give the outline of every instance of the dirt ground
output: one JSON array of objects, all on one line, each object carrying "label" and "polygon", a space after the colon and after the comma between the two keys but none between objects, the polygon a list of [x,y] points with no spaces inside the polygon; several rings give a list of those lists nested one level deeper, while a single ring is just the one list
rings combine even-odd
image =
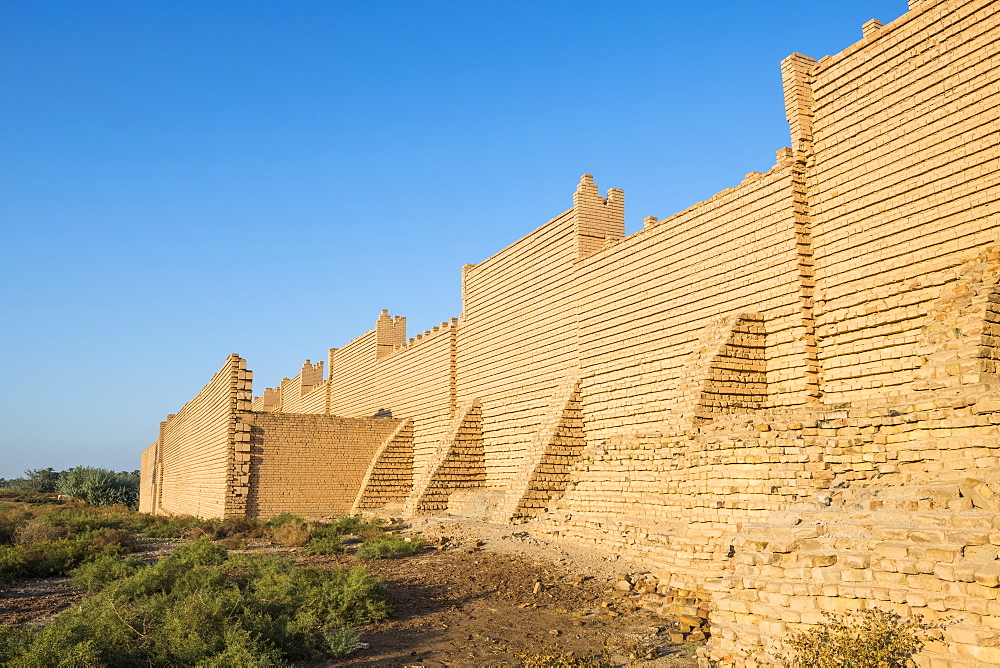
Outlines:
[{"label": "dirt ground", "polygon": [[[404,533],[418,532],[430,541],[430,547],[416,556],[365,562],[371,571],[385,580],[392,598],[392,616],[387,621],[358,628],[364,646],[346,659],[302,665],[323,666],[437,667],[444,666],[520,666],[520,656],[557,648],[580,657],[605,652],[619,666],[694,667],[697,645],[669,643],[665,622],[639,609],[629,594],[618,591],[613,586],[619,575],[638,573],[637,566],[596,556],[584,547],[533,534],[515,526],[494,526],[453,518],[420,518],[404,526]],[[0,624],[24,625],[41,624],[82,598],[85,593],[73,589],[66,578],[22,580],[0,592]],[[352,565],[358,562],[351,556],[306,556],[299,551],[260,545],[250,549],[287,553],[298,561],[319,566]],[[171,550],[170,542],[147,541],[140,556],[151,560]]]}]

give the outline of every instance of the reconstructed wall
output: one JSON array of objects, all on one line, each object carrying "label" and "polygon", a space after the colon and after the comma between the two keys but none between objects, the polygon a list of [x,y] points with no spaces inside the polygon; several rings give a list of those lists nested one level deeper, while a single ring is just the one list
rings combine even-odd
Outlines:
[{"label": "reconstructed wall", "polygon": [[731,667],[775,660],[784,636],[823,620],[822,613],[878,608],[937,621],[950,614],[957,620],[919,656],[920,666],[1000,666],[1000,244],[1000,12],[992,0],[924,0],[892,24],[865,23],[862,41],[819,62],[795,53],[780,64],[792,147],[778,150],[775,166],[664,220],[648,217],[642,230],[625,237],[623,193],[614,189],[602,197],[589,174],[582,178],[569,209],[498,253],[462,270],[463,315],[417,337],[406,340],[405,319],[382,312],[373,329],[331,354],[327,366],[311,363],[234,414],[224,411],[225,379],[219,377],[161,428],[161,437],[143,456],[142,506],[158,512],[217,512],[224,506],[252,514],[331,514],[343,508],[408,514],[446,512],[489,520],[521,522],[641,562],[657,585],[636,602],[667,617],[703,620],[710,640],[703,657]]},{"label": "reconstructed wall", "polygon": [[861,399],[888,392],[903,392],[922,360],[915,344],[929,303],[938,297],[953,268],[972,251],[998,242],[1000,179],[997,71],[999,64],[996,6],[988,2],[927,2],[906,17],[874,32],[859,44],[808,69],[804,79],[814,101],[803,112],[811,114],[813,167],[808,175],[817,279],[817,318],[822,344],[823,389],[830,402]]},{"label": "reconstructed wall", "polygon": [[306,517],[320,517],[346,514],[351,511],[360,490],[362,481],[377,450],[395,432],[401,421],[393,419],[353,419],[311,414],[254,413],[241,416],[240,421],[250,426],[250,489],[246,509],[250,516],[268,518],[286,512]]},{"label": "reconstructed wall", "polygon": [[457,329],[457,319],[439,326],[406,345],[400,345],[389,355],[380,360],[376,370],[376,401],[378,408],[391,410],[394,416],[409,418],[413,425],[414,476],[422,473],[444,437],[455,408],[455,364]]},{"label": "reconstructed wall", "polygon": [[139,493],[140,501],[138,511],[150,513],[154,512],[154,496],[156,469],[156,449],[157,443],[155,443],[142,452],[140,460],[140,486]]},{"label": "reconstructed wall", "polygon": [[170,416],[161,424],[159,440],[144,453],[141,465],[140,505],[149,511],[173,514],[188,514],[201,517],[218,517],[244,513],[248,467],[235,458],[235,444],[241,439],[236,424],[236,413],[250,409],[250,386],[252,375],[246,368],[246,362],[236,355],[230,355],[223,367],[201,391],[176,414]]},{"label": "reconstructed wall", "polygon": [[[577,296],[573,284],[580,240],[578,211],[574,208],[490,258],[463,271],[463,316],[458,339],[458,401],[477,399],[481,400],[484,447],[487,464],[486,480],[493,486],[501,487],[515,475],[522,458],[545,417],[550,397],[561,382],[579,373],[576,319]],[[576,198],[599,199],[596,186],[585,179]]]},{"label": "reconstructed wall", "polygon": [[809,399],[805,357],[809,339],[805,335],[800,308],[800,283],[794,221],[793,166],[784,161],[766,174],[752,174],[742,184],[661,222],[649,221],[645,229],[587,259],[578,269],[577,298],[589,307],[581,310],[579,337],[588,439],[601,440],[620,429],[660,423],[686,411],[683,387],[687,376],[702,370],[690,367],[689,358],[710,321],[731,314],[756,313],[767,321],[767,406],[800,405]]}]

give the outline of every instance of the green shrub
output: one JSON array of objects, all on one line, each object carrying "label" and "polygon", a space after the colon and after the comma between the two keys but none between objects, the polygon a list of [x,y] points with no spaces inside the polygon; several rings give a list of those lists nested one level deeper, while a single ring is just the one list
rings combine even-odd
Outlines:
[{"label": "green shrub", "polygon": [[139,478],[136,473],[116,472],[101,468],[78,466],[65,471],[59,478],[58,491],[96,506],[120,505],[133,509],[138,508]]},{"label": "green shrub", "polygon": [[135,557],[122,558],[114,555],[103,555],[74,569],[70,573],[75,586],[85,590],[98,591],[119,580],[129,577],[143,567],[143,563]]},{"label": "green shrub", "polygon": [[120,514],[104,514],[97,508],[82,507],[72,508],[67,508],[55,508],[40,515],[38,520],[51,526],[68,528],[74,532],[87,532],[110,528],[122,528],[127,525],[126,517]]},{"label": "green shrub", "polygon": [[327,631],[323,635],[326,646],[326,653],[333,657],[338,658],[346,657],[359,647],[359,636],[353,629],[346,627],[336,627]]},{"label": "green shrub", "polygon": [[217,565],[221,564],[226,560],[228,553],[223,547],[213,542],[207,537],[202,537],[192,542],[187,543],[177,548],[172,557],[185,564],[193,566]]},{"label": "green shrub", "polygon": [[52,493],[56,491],[61,472],[57,472],[50,468],[44,469],[29,469],[24,472],[24,477],[12,480],[8,482],[7,489],[17,492],[29,494],[43,494]]},{"label": "green shrub", "polygon": [[145,528],[144,532],[146,536],[150,538],[163,539],[180,538],[191,529],[201,524],[201,520],[191,516],[183,515],[179,516],[156,518],[156,522]]},{"label": "green shrub", "polygon": [[14,631],[0,630],[0,664],[7,666],[125,666],[148,665],[193,666],[271,666],[326,656],[342,656],[357,647],[357,636],[346,627],[385,619],[387,612],[384,585],[361,568],[328,571],[296,565],[275,557],[238,555],[221,562],[227,555],[211,542],[203,538],[150,566],[141,566],[134,560],[97,560],[73,573],[76,579],[92,578],[100,592],[61,614],[45,627]]},{"label": "green shrub", "polygon": [[30,564],[26,576],[33,577],[47,577],[64,575],[80,564],[104,554],[119,554],[121,549],[96,546],[86,537],[76,537],[49,541],[42,541],[25,548],[24,556]]},{"label": "green shrub", "polygon": [[329,524],[324,525],[337,535],[349,535],[372,536],[382,532],[379,528],[385,521],[378,518],[365,518],[359,515],[341,517]]},{"label": "green shrub", "polygon": [[417,536],[413,537],[408,541],[396,534],[381,534],[364,542],[356,551],[356,556],[361,559],[377,559],[410,556],[420,551],[426,543],[424,539]]},{"label": "green shrub", "polygon": [[799,668],[838,668],[844,666],[855,668],[902,668],[912,665],[911,657],[920,651],[930,636],[930,631],[942,625],[925,624],[920,614],[906,620],[894,613],[879,609],[868,609],[857,615],[836,615],[825,612],[826,621],[811,629],[792,635],[788,641],[792,653],[783,660],[786,664]]},{"label": "green shrub", "polygon": [[16,578],[24,576],[28,569],[27,559],[25,555],[25,548],[22,546],[0,546],[0,582],[8,582]]},{"label": "green shrub", "polygon": [[121,555],[129,550],[117,545],[102,545],[94,542],[90,534],[79,534],[72,537],[38,541],[28,545],[0,546],[0,581],[8,581],[16,578],[31,577],[48,577],[65,575],[78,566],[105,555]]},{"label": "green shrub", "polygon": [[280,527],[291,523],[304,524],[304,519],[291,513],[285,512],[273,517],[266,522],[264,526],[271,527]]},{"label": "green shrub", "polygon": [[314,555],[321,555],[342,554],[345,550],[343,538],[328,526],[323,526],[313,530],[308,542],[307,550],[307,554]]}]

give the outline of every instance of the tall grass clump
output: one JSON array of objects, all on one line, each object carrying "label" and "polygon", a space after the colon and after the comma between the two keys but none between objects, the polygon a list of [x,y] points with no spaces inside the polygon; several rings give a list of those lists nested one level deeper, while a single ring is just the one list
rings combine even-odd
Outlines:
[{"label": "tall grass clump", "polygon": [[384,585],[362,568],[325,570],[297,566],[287,560],[271,556],[228,555],[224,549],[204,537],[177,549],[174,554],[148,566],[134,560],[117,563],[109,559],[97,560],[74,571],[74,581],[99,592],[40,628],[0,629],[0,665],[22,668],[45,665],[158,666],[274,666],[296,661],[345,655],[357,647],[357,636],[349,627],[386,618],[388,610]]},{"label": "tall grass clump", "polygon": [[58,492],[85,501],[90,504],[98,506],[119,505],[135,510],[138,506],[139,486],[139,477],[136,473],[116,472],[101,468],[78,466],[63,472],[59,478]]}]

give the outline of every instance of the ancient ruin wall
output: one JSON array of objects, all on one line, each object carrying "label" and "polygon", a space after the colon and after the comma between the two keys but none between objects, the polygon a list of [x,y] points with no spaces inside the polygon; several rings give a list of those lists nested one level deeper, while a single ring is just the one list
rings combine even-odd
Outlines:
[{"label": "ancient ruin wall", "polygon": [[376,358],[376,331],[372,330],[351,341],[342,348],[330,351],[329,378],[328,389],[329,399],[328,410],[329,414],[351,416],[373,415],[379,407],[374,405],[374,382]]},{"label": "ancient ruin wall", "polygon": [[578,312],[583,306],[575,287],[576,263],[598,251],[609,240],[620,239],[624,233],[624,208],[622,191],[611,190],[606,198],[600,196],[591,176],[584,176],[574,197],[574,207],[527,236],[484,261],[463,270],[463,317],[457,343],[457,401],[480,399],[488,486],[499,487],[516,475],[534,437],[548,417],[552,398],[560,386],[579,377]]},{"label": "ancient ruin wall", "polygon": [[154,513],[154,491],[156,488],[154,477],[156,474],[156,451],[157,443],[154,443],[142,452],[140,460],[139,512]]},{"label": "ancient ruin wall", "polygon": [[[1000,388],[996,374],[1000,348],[1000,267],[998,199],[998,11],[989,0],[925,0],[890,25],[865,24],[863,41],[818,63],[796,53],[781,64],[793,147],[779,151],[777,166],[705,201],[624,239],[622,193],[600,197],[590,177],[583,178],[571,209],[492,257],[464,269],[462,321],[402,348],[402,321],[383,312],[374,329],[331,356],[329,379],[315,383],[314,366],[261,397],[254,407],[271,412],[294,406],[290,422],[332,414],[370,416],[381,407],[412,421],[413,439],[424,429],[407,512],[454,510],[493,518],[541,516],[534,528],[593,542],[600,549],[639,559],[661,579],[642,604],[661,613],[708,616],[713,634],[708,653],[724,665],[750,665],[787,633],[822,619],[822,613],[877,607],[936,619],[957,612],[962,622],[924,653],[923,665],[960,666],[997,665],[1000,509],[990,495],[1000,496]],[[370,460],[364,476],[390,479],[411,451],[408,431],[375,477]],[[167,422],[156,449],[177,441],[179,423]],[[317,425],[299,428],[288,452],[304,447]]]},{"label": "ancient ruin wall", "polygon": [[254,517],[267,518],[286,512],[308,517],[321,518],[350,512],[359,493],[362,480],[371,464],[373,456],[385,440],[395,432],[401,421],[393,419],[352,419],[322,415],[275,413],[247,413],[239,417],[240,422],[250,426],[250,472],[247,514]]},{"label": "ancient ruin wall", "polygon": [[729,314],[756,313],[767,321],[767,405],[792,405],[807,402],[805,338],[800,311],[793,199],[791,190],[792,166],[782,164],[766,174],[751,174],[745,182],[661,222],[648,221],[647,228],[601,251],[578,266],[574,297],[581,304],[579,341],[588,442],[595,443],[625,429],[660,423],[691,412],[682,388],[688,375],[704,371],[690,366],[689,358],[710,321]]},{"label": "ancient ruin wall", "polygon": [[823,389],[828,403],[904,392],[922,362],[917,343],[929,304],[940,296],[963,257],[1000,239],[1000,121],[1000,84],[996,74],[1000,67],[1000,22],[995,2],[922,2],[906,16],[870,33],[862,42],[805,70],[805,82],[811,90],[811,134],[812,166],[809,177],[817,282],[817,316],[822,347]]},{"label": "ancient ruin wall", "polygon": [[235,460],[236,412],[250,410],[250,372],[246,370],[246,362],[236,355],[231,355],[223,367],[200,392],[176,414],[169,417],[162,427],[156,450],[157,489],[151,490],[156,510],[169,514],[188,514],[200,517],[215,518],[244,512],[247,472]]},{"label": "ancient ruin wall", "polygon": [[288,413],[299,413],[322,414],[327,413],[328,395],[328,384],[324,379],[324,362],[311,363],[311,360],[306,360],[299,374],[289,379],[283,379],[280,388],[280,411]]},{"label": "ancient ruin wall", "polygon": [[482,426],[489,484],[500,485],[516,473],[521,457],[544,418],[547,400],[562,380],[577,373],[576,304],[572,283],[579,241],[572,209],[492,257],[463,271],[463,318],[457,344],[457,396],[459,402],[479,398],[482,406]]},{"label": "ancient ruin wall", "polygon": [[442,442],[455,409],[455,355],[458,324],[456,320],[441,325],[434,330],[416,337],[407,345],[398,348],[377,363],[374,401],[380,408],[392,411],[393,416],[412,419],[414,476],[420,475]]}]

